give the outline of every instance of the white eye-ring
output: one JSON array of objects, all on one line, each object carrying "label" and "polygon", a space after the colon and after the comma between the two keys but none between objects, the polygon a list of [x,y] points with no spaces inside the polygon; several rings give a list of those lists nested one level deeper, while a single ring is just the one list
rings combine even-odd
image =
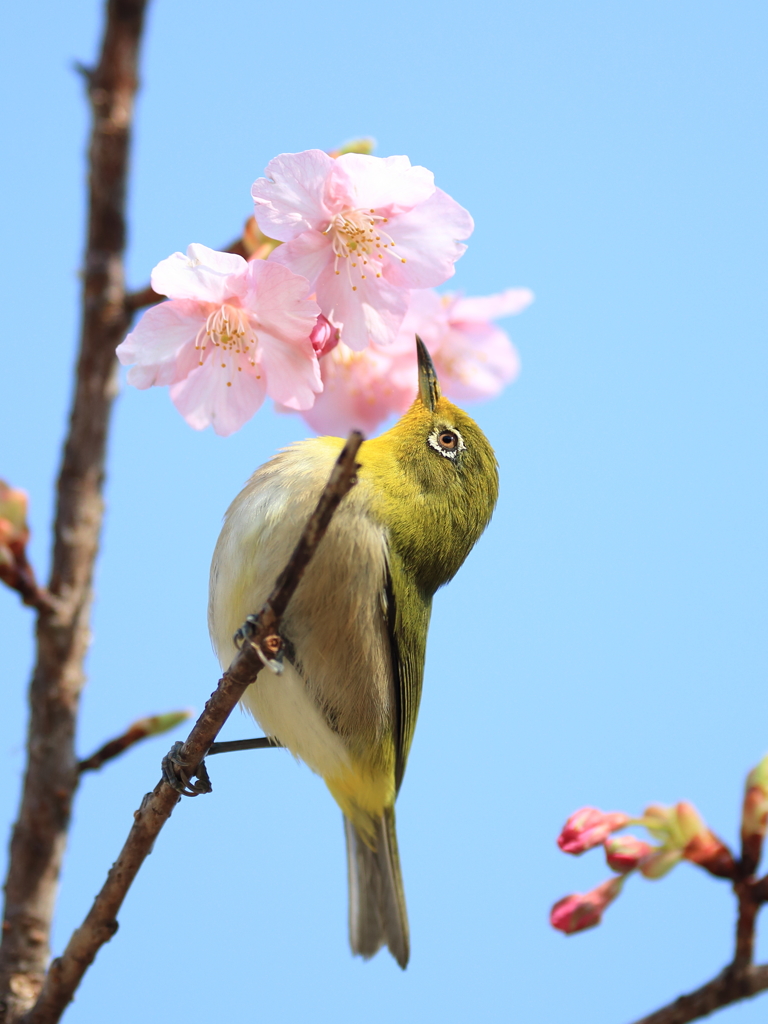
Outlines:
[{"label": "white eye-ring", "polygon": [[428,437],[428,442],[431,447],[445,457],[455,461],[458,454],[467,448],[459,431],[454,428],[444,427],[435,429]]}]

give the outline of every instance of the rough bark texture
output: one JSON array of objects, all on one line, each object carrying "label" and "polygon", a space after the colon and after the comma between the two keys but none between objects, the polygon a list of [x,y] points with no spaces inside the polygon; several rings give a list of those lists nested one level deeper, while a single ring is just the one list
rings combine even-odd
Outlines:
[{"label": "rough bark texture", "polygon": [[102,522],[105,448],[111,408],[116,388],[115,348],[127,329],[128,314],[125,302],[122,257],[125,241],[125,196],[132,109],[137,83],[137,58],[146,0],[111,0],[107,5],[107,23],[98,67],[85,73],[94,118],[89,155],[89,219],[84,271],[82,333],[70,419],[59,476],[51,577],[48,588],[56,609],[41,608],[37,625],[37,658],[31,682],[27,766],[20,809],[12,836],[0,957],[0,1021],[15,1021],[32,1006],[41,988],[49,958],[49,937],[72,800],[79,778],[73,740],[80,693],[84,680],[83,663],[88,644],[92,577]]},{"label": "rough bark texture", "polygon": [[[275,657],[282,645],[279,633],[280,620],[340,501],[356,482],[356,454],[362,441],[361,435],[355,433],[344,447],[315,511],[309,520],[290,560],[255,622],[249,624],[248,637],[212,695],[177,757],[186,767],[186,776],[192,777],[216,736],[246,688],[255,678],[267,660]],[[36,1004],[24,1018],[24,1024],[55,1024],[71,1000],[78,985],[102,945],[111,939],[118,927],[117,914],[133,880],[180,797],[168,783],[161,781],[143,800],[123,848],[83,923],[73,934],[62,956],[53,961]]]}]

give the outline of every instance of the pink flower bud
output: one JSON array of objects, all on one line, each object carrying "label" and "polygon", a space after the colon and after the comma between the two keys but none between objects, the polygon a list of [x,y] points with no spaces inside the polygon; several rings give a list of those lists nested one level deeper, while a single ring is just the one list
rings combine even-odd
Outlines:
[{"label": "pink flower bud", "polygon": [[340,334],[339,330],[333,327],[324,315],[320,314],[318,317],[317,322],[310,335],[310,340],[318,357],[325,355],[334,349],[338,343]]},{"label": "pink flower bud", "polygon": [[570,935],[595,926],[600,923],[603,913],[607,907],[620,893],[624,879],[620,877],[615,877],[605,881],[586,894],[573,894],[562,899],[553,906],[550,915],[550,924],[556,929]]},{"label": "pink flower bud", "polygon": [[558,847],[565,853],[577,855],[600,844],[613,832],[622,828],[631,821],[630,817],[622,812],[605,812],[589,807],[584,807],[573,813],[566,822],[557,840]]},{"label": "pink flower bud", "polygon": [[627,874],[636,868],[641,859],[649,855],[654,849],[651,845],[630,835],[612,837],[606,840],[604,844],[608,866],[613,870],[621,874]]}]

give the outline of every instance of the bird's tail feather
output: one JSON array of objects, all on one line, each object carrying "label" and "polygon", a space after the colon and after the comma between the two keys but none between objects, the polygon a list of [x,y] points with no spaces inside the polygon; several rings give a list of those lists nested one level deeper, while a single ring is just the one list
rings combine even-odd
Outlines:
[{"label": "bird's tail feather", "polygon": [[349,888],[349,914],[350,942],[353,953],[370,959],[385,943],[401,968],[405,969],[409,958],[409,931],[396,837],[394,808],[388,808],[376,825],[375,850],[365,843],[348,817],[344,819],[347,845]]}]

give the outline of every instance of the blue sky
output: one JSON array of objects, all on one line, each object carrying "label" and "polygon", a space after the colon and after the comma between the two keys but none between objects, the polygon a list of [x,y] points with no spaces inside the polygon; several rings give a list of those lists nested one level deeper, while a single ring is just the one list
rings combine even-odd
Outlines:
[{"label": "blue sky", "polygon": [[[472,212],[477,227],[453,283],[470,295],[531,286],[537,303],[506,324],[522,356],[522,375],[499,400],[472,409],[498,452],[503,492],[492,525],[455,581],[436,598],[422,710],[397,814],[414,955],[404,975],[385,953],[365,965],[347,951],[345,872],[341,816],[320,781],[279,750],[212,759],[214,795],[179,806],[125,904],[117,937],[100,953],[67,1017],[76,1024],[183,1016],[187,1019],[389,1020],[628,1022],[717,973],[732,952],[733,903],[726,887],[686,864],[658,884],[633,879],[598,929],[566,940],[546,925],[549,904],[606,876],[598,852],[575,861],[558,853],[553,841],[567,814],[584,803],[636,813],[648,803],[692,799],[726,841],[736,838],[742,777],[768,749],[766,530],[766,7],[756,2],[598,0],[460,4],[251,3],[156,0],[150,13],[136,122],[128,276],[139,287],[157,261],[195,241],[216,247],[232,239],[250,212],[249,187],[273,155],[374,135],[381,155],[404,153],[433,170],[438,184]],[[125,390],[118,401],[110,453],[107,513],[79,747],[84,755],[140,715],[204,702],[218,673],[205,626],[207,569],[222,513],[249,473],[280,446],[307,433],[299,420],[263,411],[232,439],[190,431],[163,393]],[[87,113],[73,61],[91,61],[99,38],[100,4],[86,0],[76,5],[16,5],[6,12],[0,66],[9,154],[3,165],[6,324],[0,380],[0,475],[31,491],[34,563],[47,566],[51,500],[76,339]],[[142,794],[154,785],[166,739],[147,744],[85,783],[79,796],[54,937],[60,950],[117,853]],[[21,766],[32,619],[10,593],[0,593],[0,640],[6,678],[0,821],[13,821]],[[764,1021],[768,996],[721,1013],[729,1024]],[[225,735],[246,736],[254,727],[237,712]]]}]

